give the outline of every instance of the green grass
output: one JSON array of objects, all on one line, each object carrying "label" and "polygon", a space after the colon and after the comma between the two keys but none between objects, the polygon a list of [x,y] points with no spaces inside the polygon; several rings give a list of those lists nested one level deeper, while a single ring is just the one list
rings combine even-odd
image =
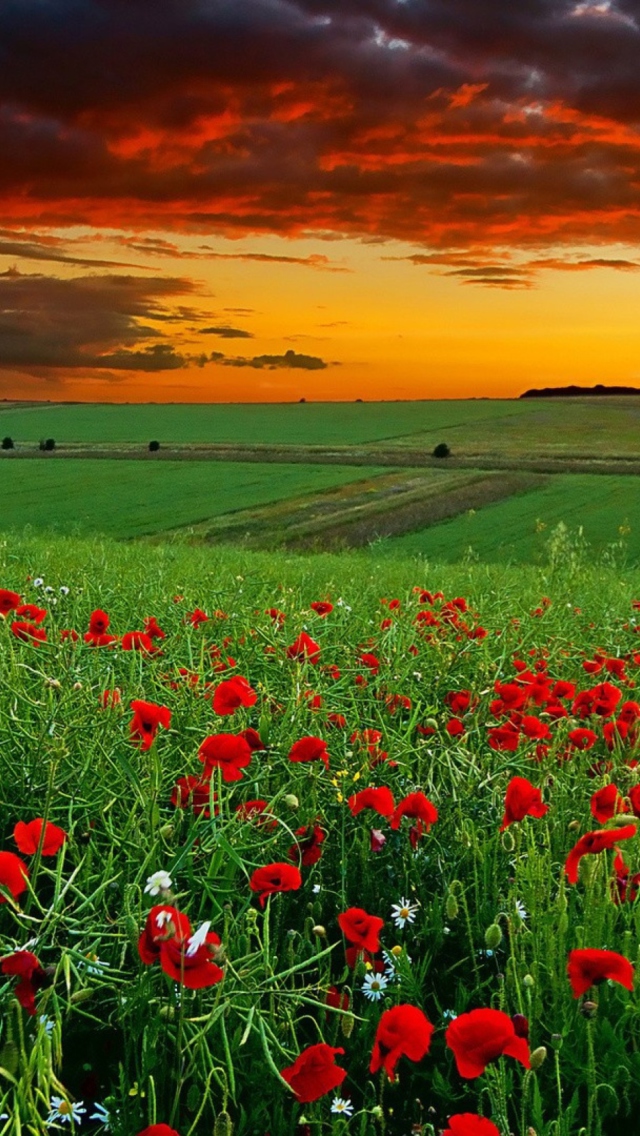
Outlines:
[{"label": "green grass", "polygon": [[[420,555],[439,561],[455,561],[469,553],[469,548],[482,561],[542,562],[548,556],[547,544],[560,521],[571,531],[583,526],[584,537],[598,554],[623,537],[629,562],[640,563],[640,478],[633,476],[557,474],[543,487],[485,507],[471,514],[467,513],[429,528],[390,539],[381,546],[389,555]],[[620,534],[619,526],[630,528],[630,532]]]},{"label": "green grass", "polygon": [[12,436],[15,443],[32,442],[51,436],[59,442],[81,442],[146,443],[155,437],[162,443],[193,443],[354,444],[392,441],[418,431],[451,430],[461,426],[472,437],[484,422],[515,415],[520,423],[526,420],[532,409],[529,404],[515,401],[484,402],[472,400],[445,402],[264,404],[256,405],[86,405],[68,406],[57,404],[0,410],[0,434]]},{"label": "green grass", "polygon": [[0,468],[3,499],[0,523],[4,529],[22,529],[28,524],[34,531],[48,530],[63,533],[101,533],[123,538],[145,535],[200,522],[216,516],[341,485],[386,472],[372,467],[289,464],[232,463],[188,461],[155,463],[147,461],[72,459],[61,461],[6,461]]},{"label": "green grass", "polygon": [[[184,1136],[225,1133],[235,1136],[290,1136],[308,1123],[314,1136],[405,1136],[420,1125],[425,1136],[445,1130],[451,1113],[484,1113],[504,1136],[613,1136],[629,1132],[640,1108],[639,993],[605,981],[574,999],[566,974],[568,953],[577,947],[616,951],[638,967],[638,902],[613,902],[613,851],[583,857],[578,883],[568,883],[563,864],[579,837],[599,826],[589,807],[592,793],[613,780],[625,796],[638,781],[640,744],[629,738],[608,749],[599,715],[581,721],[597,734],[593,750],[566,755],[566,740],[577,719],[545,713],[541,681],[526,712],[551,729],[546,754],[523,732],[516,751],[495,751],[489,744],[495,681],[529,683],[514,661],[522,660],[551,686],[561,678],[583,691],[607,677],[619,688],[621,701],[637,697],[633,600],[640,595],[640,572],[597,567],[592,553],[560,549],[549,566],[444,564],[355,553],[309,557],[207,548],[5,534],[0,541],[0,585],[46,607],[47,642],[36,648],[12,635],[10,619],[0,621],[0,851],[15,853],[14,824],[43,816],[65,830],[69,839],[54,856],[29,855],[29,889],[0,905],[0,959],[29,949],[47,970],[34,995],[37,1013],[30,1015],[16,1001],[16,977],[0,976],[0,1135],[47,1136],[50,1095],[107,1105],[112,1136],[136,1136],[148,1125],[164,1123]],[[200,990],[188,989],[139,952],[138,941],[153,905],[175,905],[195,930],[206,921],[222,940],[222,980]],[[527,1016],[531,1052],[543,1046],[547,1057],[534,1072],[505,1056],[476,1078],[460,1076],[445,1038],[452,1016],[486,1008]],[[207,735],[256,727],[266,744],[234,782],[212,774],[219,813],[208,817],[170,803],[177,777],[203,773],[197,749]],[[368,1071],[375,1035],[384,1010],[408,1004],[424,1012],[435,1029],[427,1055],[400,1058],[396,1083]],[[354,906],[381,920],[380,943],[397,961],[381,1001],[366,1001],[364,963],[348,968],[338,916]],[[407,818],[396,831],[377,813],[350,814],[347,796],[370,786],[388,786],[396,802],[421,789],[439,810],[438,820],[411,846]],[[320,1041],[340,1049],[336,1063],[348,1073],[341,1087],[308,1102],[297,1102],[277,1075]],[[299,890],[273,895],[262,909],[248,882],[255,868],[296,858],[296,832],[318,822],[325,835],[318,861],[302,866]],[[118,635],[154,614],[166,634],[155,657],[84,645],[81,635],[96,607],[106,610]],[[228,676],[212,671],[211,645],[223,646],[256,691],[256,704],[222,719],[213,712],[210,687]],[[514,775],[529,778],[549,807],[544,817],[527,816],[500,833],[506,787]],[[130,738],[131,699],[166,705],[172,718],[147,751]],[[468,600],[469,608],[456,628],[447,615],[420,634],[418,586]],[[288,756],[293,742],[308,735],[327,739],[330,762],[293,763]],[[321,645],[320,665],[299,664],[285,650],[305,626]],[[627,662],[624,676],[586,674],[581,663],[597,649]],[[446,695],[463,689],[477,700],[462,717],[463,736],[451,737]],[[374,765],[351,731],[377,728],[389,760]],[[253,798],[265,799],[275,826],[241,821],[235,808]],[[349,1016],[325,1009],[326,992],[332,984],[350,996]],[[151,898],[144,883],[160,870],[173,880],[169,896]],[[640,871],[638,835],[620,847],[631,875]],[[360,683],[362,647],[379,656],[380,672]],[[391,914],[403,896],[414,906],[414,920],[400,929]],[[347,1121],[330,1111],[333,1095],[351,1100],[355,1115]],[[197,604],[214,617],[195,630],[184,616]],[[309,610],[312,601],[329,597],[336,606],[324,620]],[[396,693],[410,699],[410,709],[391,712],[386,699]],[[102,691],[120,689],[120,705],[102,709]],[[283,627],[274,623],[264,609],[275,605],[287,614]],[[85,1117],[80,1131],[102,1136],[105,1128]],[[387,838],[380,851],[371,851],[372,826]],[[319,693],[323,704],[314,712],[304,692]],[[345,714],[345,726],[330,726],[329,712]],[[71,627],[81,634],[76,644],[59,633]],[[424,738],[415,727],[429,721],[435,732]],[[188,668],[198,684],[183,681],[178,668]],[[481,625],[486,637],[466,636]]]}]

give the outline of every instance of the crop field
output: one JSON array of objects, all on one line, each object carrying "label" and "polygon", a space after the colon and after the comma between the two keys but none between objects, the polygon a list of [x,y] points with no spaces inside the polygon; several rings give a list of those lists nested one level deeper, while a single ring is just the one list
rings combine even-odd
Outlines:
[{"label": "crop field", "polygon": [[420,563],[350,552],[334,557],[18,536],[0,541],[0,1002],[0,1136],[68,1132],[213,1136],[408,1136],[613,1136],[632,1131],[640,1105],[640,1005],[637,994],[640,782],[638,609],[640,573],[594,567],[587,556],[558,556],[544,568]]},{"label": "crop field", "polygon": [[237,405],[80,405],[46,404],[0,409],[0,436],[11,435],[18,446],[37,445],[40,438],[53,437],[61,444],[147,445],[154,437],[164,445],[218,443],[327,446],[338,445],[393,445],[430,452],[437,443],[445,440],[455,454],[472,456],[489,454],[507,456],[637,456],[640,452],[640,397],[587,397],[574,399],[430,401],[407,403],[344,403]]},{"label": "crop field", "polygon": [[19,530],[29,525],[33,531],[49,530],[64,533],[101,533],[123,538],[151,534],[192,524],[248,507],[291,498],[368,478],[379,472],[375,467],[363,467],[281,464],[264,466],[252,463],[168,462],[107,461],[72,459],[62,461],[4,462],[0,469],[3,498],[0,524],[3,530]]},{"label": "crop field", "polygon": [[[631,476],[585,475],[559,474],[548,478],[542,486],[456,517],[427,528],[390,539],[385,546],[391,555],[422,555],[437,561],[454,561],[470,554],[484,561],[539,563],[548,558],[550,541],[558,525],[562,524],[597,554],[603,554],[609,548],[619,561],[627,557],[630,563],[640,563],[640,478]],[[583,529],[582,538],[578,537],[579,526]]]}]

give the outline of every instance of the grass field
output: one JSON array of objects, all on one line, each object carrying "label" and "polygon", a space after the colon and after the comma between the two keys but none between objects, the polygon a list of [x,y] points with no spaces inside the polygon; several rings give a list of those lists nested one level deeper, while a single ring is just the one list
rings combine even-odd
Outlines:
[{"label": "grass field", "polygon": [[547,544],[556,526],[561,522],[575,532],[582,525],[585,539],[597,554],[623,539],[630,563],[640,563],[640,477],[626,476],[557,474],[549,478],[544,486],[484,507],[473,513],[466,513],[428,528],[390,539],[382,546],[390,555],[421,555],[437,561],[454,561],[468,554],[470,548],[481,561],[533,563],[545,561],[548,556]]},{"label": "grass field", "polygon": [[28,526],[35,532],[47,530],[63,533],[102,533],[124,538],[151,534],[203,521],[226,513],[293,497],[373,476],[380,471],[373,467],[350,467],[314,465],[263,465],[251,463],[170,462],[100,461],[71,459],[63,462],[4,462],[0,469],[3,501],[0,516],[0,529],[16,531]]},{"label": "grass field", "polygon": [[[0,540],[0,585],[36,607],[42,641],[25,638],[15,609],[0,624],[0,1136],[46,1136],[51,1130],[119,1136],[229,1136],[440,1136],[627,1136],[640,1109],[638,965],[640,766],[637,609],[640,572],[599,568],[569,553],[548,566],[452,565],[380,558],[362,552],[313,556],[16,535]],[[124,634],[154,615],[164,635],[152,652],[127,649]],[[90,646],[83,638],[96,608],[109,614],[112,645]],[[242,706],[218,701],[232,676],[245,678]],[[325,759],[300,761],[293,747],[304,740],[324,743]],[[314,657],[296,657],[295,641],[305,629],[315,642]],[[387,790],[390,808],[355,798],[365,789]],[[216,749],[220,733],[238,755],[239,767]],[[261,749],[250,749],[240,731],[258,731]],[[310,607],[318,599],[334,605],[323,617]],[[189,614],[197,607],[210,617],[196,626]],[[34,839],[32,820],[48,826]]]},{"label": "grass field", "polygon": [[429,401],[409,403],[376,403],[225,405],[126,406],[41,404],[28,408],[0,409],[0,436],[11,435],[17,444],[36,444],[40,438],[53,437],[60,443],[102,443],[146,445],[154,437],[164,444],[212,443],[342,445],[383,444],[431,451],[438,442],[446,441],[457,454],[529,455],[636,456],[640,453],[640,398],[626,397],[586,399]]}]

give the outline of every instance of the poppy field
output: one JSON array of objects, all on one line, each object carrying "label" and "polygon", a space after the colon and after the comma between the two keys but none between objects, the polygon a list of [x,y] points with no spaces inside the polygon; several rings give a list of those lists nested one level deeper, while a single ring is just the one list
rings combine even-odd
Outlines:
[{"label": "poppy field", "polygon": [[0,1136],[60,1131],[131,1136],[313,1136],[330,1133],[364,1136],[608,1136],[629,1130],[640,1105],[639,1002],[635,991],[640,877],[640,576],[559,557],[543,569],[380,560],[360,554],[319,557],[5,537],[0,548],[0,760],[3,809],[0,837]]}]

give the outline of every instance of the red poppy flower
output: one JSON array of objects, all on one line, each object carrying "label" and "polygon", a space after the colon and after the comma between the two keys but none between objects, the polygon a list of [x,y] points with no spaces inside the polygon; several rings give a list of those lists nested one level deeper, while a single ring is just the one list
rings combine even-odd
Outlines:
[{"label": "red poppy flower", "polygon": [[240,731],[240,736],[244,738],[252,751],[252,752],[265,751],[267,747],[262,740],[258,731],[250,727],[248,727]]},{"label": "red poppy flower", "polygon": [[152,639],[164,639],[166,636],[165,632],[159,627],[155,616],[151,616],[149,617],[145,617],[144,622],[144,630],[148,637]]},{"label": "red poppy flower", "polygon": [[[26,864],[14,853],[7,851],[0,851],[0,885],[9,892],[15,899],[27,889],[27,881],[29,874]],[[6,902],[6,897],[0,893],[0,903]]]},{"label": "red poppy flower", "polygon": [[301,866],[309,867],[318,862],[322,854],[321,846],[325,840],[326,834],[318,824],[300,827],[295,831],[294,835],[299,838],[298,842],[290,847],[288,851],[288,858],[297,863]]},{"label": "red poppy flower", "polygon": [[197,608],[192,612],[188,612],[185,617],[185,622],[190,622],[193,627],[197,629],[202,623],[209,621],[209,617],[202,609]]},{"label": "red poppy flower", "polygon": [[341,1085],[347,1074],[345,1070],[335,1064],[335,1055],[344,1053],[344,1049],[331,1047],[325,1043],[319,1043],[308,1047],[303,1051],[292,1065],[282,1070],[281,1075],[290,1086],[299,1102],[304,1103],[312,1102]]},{"label": "red poppy flower", "polygon": [[617,982],[633,992],[634,980],[634,971],[631,962],[623,956],[613,951],[592,949],[571,950],[568,957],[567,972],[573,991],[574,997],[580,997],[593,985],[607,979]]},{"label": "red poppy flower", "polygon": [[302,632],[291,645],[287,648],[286,653],[287,657],[291,659],[295,659],[302,662],[307,661],[314,665],[319,662],[321,652],[319,644],[310,637],[306,632]]},{"label": "red poppy flower", "polygon": [[17,606],[14,613],[19,617],[37,624],[41,623],[46,618],[47,610],[31,603],[25,603]]},{"label": "red poppy flower", "polygon": [[574,700],[572,706],[572,713],[581,718],[596,714],[602,717],[609,717],[614,714],[616,707],[622,696],[622,692],[610,683],[606,682],[597,685],[589,690],[580,692]]},{"label": "red poppy flower", "polygon": [[159,726],[166,728],[170,727],[172,713],[170,709],[164,706],[141,700],[135,700],[130,703],[130,708],[135,712],[130,724],[130,734],[132,742],[138,740],[142,751],[149,750],[155,739]]},{"label": "red poppy flower", "polygon": [[88,631],[84,634],[84,641],[93,646],[107,646],[117,641],[117,636],[109,634],[107,630],[110,624],[110,619],[107,613],[99,609],[95,609],[90,615]]},{"label": "red poppy flower", "polygon": [[5,616],[11,611],[15,610],[22,602],[22,597],[16,592],[6,589],[0,589],[0,614]]},{"label": "red poppy flower", "polygon": [[515,752],[518,747],[520,736],[519,727],[512,722],[506,722],[504,725],[490,728],[488,732],[488,740],[490,748],[499,751],[504,751]]},{"label": "red poppy flower", "polygon": [[591,813],[598,822],[604,824],[615,815],[629,811],[616,785],[612,783],[593,793],[590,802]]},{"label": "red poppy flower", "polygon": [[327,1007],[346,1011],[349,1009],[350,1001],[349,994],[345,991],[340,992],[334,984],[327,989],[325,1001]]},{"label": "red poppy flower", "polygon": [[214,768],[218,766],[221,770],[223,781],[230,782],[240,780],[243,776],[242,770],[251,763],[252,751],[245,738],[239,735],[225,734],[209,735],[201,744],[198,753],[198,758],[205,766],[204,777],[211,777]]},{"label": "red poppy flower", "polygon": [[207,931],[201,942],[195,936],[183,937],[174,936],[161,943],[160,952],[160,962],[162,970],[172,979],[188,989],[203,989],[218,983],[224,976],[224,971],[214,962],[214,951],[220,944],[220,938],[216,933]]},{"label": "red poppy flower", "polygon": [[377,853],[383,850],[387,840],[386,836],[381,830],[375,829],[371,829],[370,836],[370,848],[373,853]]},{"label": "red poppy flower", "polygon": [[568,740],[572,746],[583,751],[591,748],[597,742],[597,734],[592,730],[588,728],[577,728],[568,733]]},{"label": "red poppy flower", "polygon": [[363,809],[372,809],[381,816],[389,817],[393,814],[395,806],[391,790],[385,786],[364,789],[348,798],[348,806],[353,816],[357,816]]},{"label": "red poppy flower", "polygon": [[277,819],[263,815],[266,811],[268,814],[271,810],[268,802],[263,799],[253,799],[237,804],[235,810],[241,820],[246,821],[252,821],[260,826],[264,825],[268,829],[272,829],[277,828],[278,824]]},{"label": "red poppy flower", "polygon": [[636,784],[629,789],[628,797],[631,804],[632,810],[635,816],[640,816],[640,784]]},{"label": "red poppy flower", "polygon": [[0,959],[0,971],[5,975],[18,977],[18,981],[14,990],[15,998],[31,1016],[36,1015],[35,995],[37,991],[49,985],[51,981],[38,959],[30,951],[18,950],[12,954]]},{"label": "red poppy flower", "polygon": [[79,638],[78,632],[73,629],[61,629],[60,634],[60,638],[61,642],[65,642],[69,641],[73,643],[77,642]]},{"label": "red poppy flower", "polygon": [[464,724],[460,719],[454,717],[445,722],[445,731],[453,738],[461,736],[466,732],[466,728]]},{"label": "red poppy flower", "polygon": [[231,678],[220,683],[214,691],[212,703],[214,712],[221,716],[233,714],[240,706],[247,707],[253,706],[257,700],[257,693],[250,685],[247,679],[240,675],[236,675]]},{"label": "red poppy flower", "polygon": [[420,790],[408,795],[401,800],[396,807],[390,822],[391,829],[397,830],[400,826],[402,818],[406,816],[422,822],[428,832],[431,825],[438,821],[438,810]]},{"label": "red poppy flower", "polygon": [[353,907],[338,916],[337,921],[346,939],[360,949],[373,953],[380,949],[379,933],[384,925],[384,919],[368,914],[363,908]]},{"label": "red poppy flower", "polygon": [[[210,780],[202,779],[195,775],[186,775],[177,780],[172,791],[171,804],[177,808],[185,808],[191,804],[195,816],[199,815],[203,812],[206,817],[210,817]],[[212,799],[216,800],[215,792]],[[218,811],[216,808],[216,816]]]},{"label": "red poppy flower", "polygon": [[409,1004],[401,1004],[383,1012],[377,1027],[369,1069],[372,1074],[384,1067],[391,1081],[395,1081],[395,1068],[402,1055],[416,1062],[421,1060],[429,1050],[434,1028],[425,1015],[419,1008]]},{"label": "red poppy flower", "polygon": [[614,859],[614,870],[615,874],[612,884],[612,899],[614,903],[634,902],[640,888],[640,873],[637,873],[630,878],[630,868],[625,862],[619,850]]},{"label": "red poppy flower", "polygon": [[500,1136],[499,1130],[493,1122],[476,1114],[465,1113],[453,1115],[449,1118],[448,1125],[442,1136]]},{"label": "red poppy flower", "polygon": [[565,869],[569,882],[573,884],[577,883],[579,863],[584,855],[591,854],[597,854],[603,850],[610,849],[619,841],[628,839],[636,835],[637,827],[632,824],[616,829],[603,829],[589,832],[580,837],[575,846],[569,853],[565,863]]},{"label": "red poppy flower", "polygon": [[336,728],[346,728],[347,723],[344,715],[334,712],[332,712],[327,715],[327,725]]},{"label": "red poppy flower", "polygon": [[295,762],[306,762],[316,760],[322,761],[327,769],[329,768],[329,755],[327,751],[326,743],[320,738],[312,736],[305,736],[294,744],[291,749],[288,756],[290,761]]},{"label": "red poppy flower", "polygon": [[477,698],[472,700],[472,696],[470,690],[462,690],[460,691],[451,691],[444,695],[444,701],[454,715],[458,716],[465,713],[474,707],[477,702]]},{"label": "red poppy flower", "polygon": [[310,609],[320,616],[323,617],[333,611],[333,604],[327,601],[315,601],[310,604]]},{"label": "red poppy flower", "polygon": [[502,1055],[512,1056],[526,1067],[530,1069],[529,1046],[525,1038],[518,1037],[510,1017],[501,1011],[492,1009],[478,1009],[458,1016],[447,1028],[445,1036],[447,1046],[453,1051],[459,1074],[466,1078],[471,1079],[481,1075],[488,1064]]},{"label": "red poppy flower", "polygon": [[[19,851],[27,855],[35,855],[40,841],[44,821],[43,818],[37,818],[27,823],[20,821],[15,824],[13,835]],[[40,855],[47,856],[55,855],[67,838],[67,833],[54,824],[46,821],[45,834]]]},{"label": "red poppy flower", "polygon": [[506,791],[504,805],[505,809],[500,831],[504,831],[512,823],[522,821],[526,815],[541,818],[548,812],[549,806],[542,803],[541,791],[533,786],[526,778],[514,777],[510,781]]},{"label": "red poppy flower", "polygon": [[264,907],[266,897],[276,892],[298,890],[302,884],[302,878],[298,868],[288,863],[276,862],[254,870],[250,880],[250,889],[260,894],[260,906]]},{"label": "red poppy flower", "polygon": [[165,1123],[159,1123],[147,1127],[136,1135],[138,1136],[181,1136],[178,1132]]},{"label": "red poppy flower", "polygon": [[144,654],[150,654],[157,653],[159,649],[155,645],[152,638],[144,632],[139,630],[135,630],[125,633],[122,637],[121,646],[124,651],[138,651]]},{"label": "red poppy flower", "polygon": [[152,965],[160,956],[162,944],[172,938],[176,937],[180,940],[187,939],[191,936],[191,926],[188,917],[180,912],[173,906],[165,904],[153,906],[148,914],[144,930],[138,940],[138,951],[142,962],[146,965]]},{"label": "red poppy flower", "polygon": [[265,610],[265,614],[269,615],[274,622],[281,626],[285,622],[286,618],[286,613],[277,608],[273,607]]},{"label": "red poppy flower", "polygon": [[33,646],[37,646],[42,642],[47,641],[47,634],[46,629],[28,621],[13,621],[10,626],[10,630],[15,637],[22,641],[31,643]]}]

